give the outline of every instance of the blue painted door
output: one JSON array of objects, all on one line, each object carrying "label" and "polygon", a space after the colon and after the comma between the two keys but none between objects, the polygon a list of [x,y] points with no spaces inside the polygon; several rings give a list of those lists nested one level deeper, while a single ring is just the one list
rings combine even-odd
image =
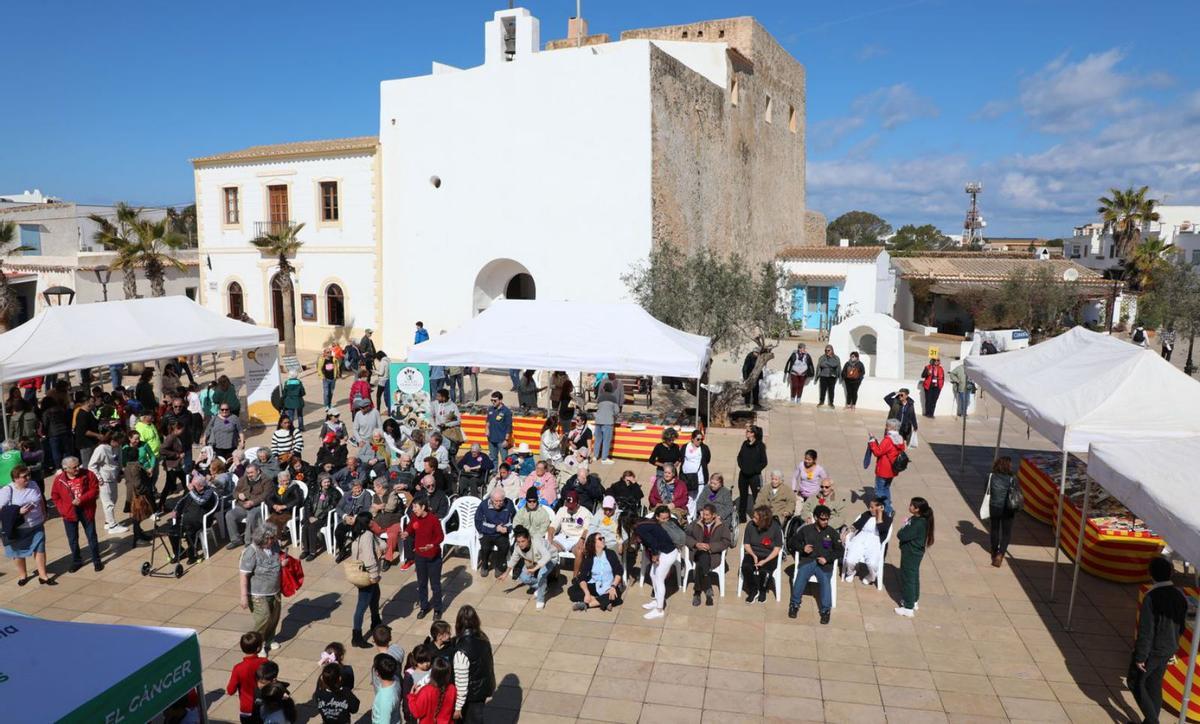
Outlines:
[{"label": "blue painted door", "polygon": [[836,323],[838,309],[840,289],[835,286],[829,288],[828,299],[827,319],[829,320],[829,327]]},{"label": "blue painted door", "polygon": [[803,319],[805,307],[805,287],[794,287],[792,297],[791,320],[795,321]]},{"label": "blue painted door", "polygon": [[[805,329],[820,329],[825,321],[829,327],[829,320],[835,320],[838,305],[839,287],[815,286],[808,286],[804,291],[803,317]],[[794,318],[795,316],[795,302],[794,304]]]}]

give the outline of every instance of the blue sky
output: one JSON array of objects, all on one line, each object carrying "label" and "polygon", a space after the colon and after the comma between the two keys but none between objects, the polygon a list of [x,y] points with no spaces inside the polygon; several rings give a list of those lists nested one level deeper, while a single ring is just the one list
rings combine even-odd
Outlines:
[{"label": "blue sky", "polygon": [[[584,0],[583,11],[594,33],[752,14],[807,68],[809,205],[832,217],[851,208],[875,211],[894,224],[933,223],[952,233],[961,225],[967,179],[984,182],[983,206],[991,235],[1070,235],[1071,225],[1092,219],[1095,198],[1112,185],[1146,184],[1169,203],[1200,203],[1200,55],[1191,36],[1200,25],[1200,2],[1177,0],[1134,6],[1109,0],[1007,0],[985,3],[938,0],[885,0],[854,3]],[[24,3],[6,9],[3,53],[9,106],[0,117],[0,193],[36,187],[54,195],[85,202],[129,201],[149,205],[189,203],[193,195],[190,157],[262,143],[377,133],[378,81],[427,73],[431,59],[467,67],[482,61],[482,23],[506,2],[292,2],[98,3],[71,0],[58,3]],[[562,37],[573,0],[531,0],[521,3],[541,19],[543,40]]]}]

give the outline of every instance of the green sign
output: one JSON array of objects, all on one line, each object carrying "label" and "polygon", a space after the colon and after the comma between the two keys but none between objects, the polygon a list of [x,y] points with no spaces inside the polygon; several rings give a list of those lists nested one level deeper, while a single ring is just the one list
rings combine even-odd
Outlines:
[{"label": "green sign", "polygon": [[201,684],[202,678],[198,639],[192,635],[161,656],[59,720],[64,723],[95,724],[140,724],[150,721],[191,689]]}]

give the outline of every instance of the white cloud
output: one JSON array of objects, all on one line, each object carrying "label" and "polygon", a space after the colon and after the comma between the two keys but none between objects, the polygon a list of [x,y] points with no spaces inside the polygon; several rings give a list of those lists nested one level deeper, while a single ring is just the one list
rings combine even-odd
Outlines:
[{"label": "white cloud", "polygon": [[889,51],[886,47],[876,44],[871,43],[863,46],[856,52],[856,57],[859,62],[864,62],[887,55]]},{"label": "white cloud", "polygon": [[1012,103],[1006,100],[989,100],[978,110],[971,115],[971,120],[992,120],[1008,113],[1012,107]]},{"label": "white cloud", "polygon": [[1126,58],[1120,49],[1114,48],[1101,53],[1094,53],[1077,62],[1069,61],[1066,54],[1061,55],[1021,82],[1019,102],[1024,112],[1038,130],[1049,133],[1066,133],[1094,128],[1105,119],[1132,111],[1137,105],[1129,96],[1130,92],[1145,87],[1160,87],[1169,83],[1169,78],[1162,73],[1139,74],[1123,72],[1116,67]]},{"label": "white cloud", "polygon": [[906,82],[880,88],[859,96],[852,101],[849,114],[814,123],[810,130],[810,144],[818,150],[828,150],[838,145],[851,134],[865,127],[877,126],[884,130],[892,130],[899,126],[919,119],[936,117],[940,111],[931,99],[918,95]]}]

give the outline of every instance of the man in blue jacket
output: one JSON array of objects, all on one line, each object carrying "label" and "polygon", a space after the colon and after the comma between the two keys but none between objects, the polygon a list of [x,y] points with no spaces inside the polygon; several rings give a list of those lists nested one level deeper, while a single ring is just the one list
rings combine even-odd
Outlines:
[{"label": "man in blue jacket", "polygon": [[489,447],[489,455],[493,462],[493,466],[498,468],[499,464],[504,457],[507,447],[507,441],[512,434],[513,426],[512,412],[503,402],[503,396],[501,392],[497,391],[491,394],[491,405],[487,415],[487,436]]},{"label": "man in blue jacket", "polygon": [[486,578],[493,567],[497,570],[497,579],[505,574],[509,549],[509,532],[516,514],[515,505],[506,497],[503,487],[494,487],[489,498],[476,509],[475,526],[480,536],[480,558],[481,562],[480,575]]}]

